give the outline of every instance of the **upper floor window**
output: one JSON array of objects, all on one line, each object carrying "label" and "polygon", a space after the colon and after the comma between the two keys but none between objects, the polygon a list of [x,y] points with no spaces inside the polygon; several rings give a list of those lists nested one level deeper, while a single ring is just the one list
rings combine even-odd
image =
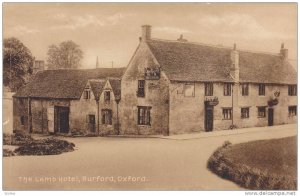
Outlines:
[{"label": "upper floor window", "polygon": [[230,83],[224,83],[224,96],[231,96],[231,92],[232,84]]},{"label": "upper floor window", "polygon": [[289,116],[297,116],[297,106],[289,106],[288,108]]},{"label": "upper floor window", "polygon": [[140,97],[145,97],[145,80],[138,80],[138,87],[137,96]]},{"label": "upper floor window", "polygon": [[264,96],[265,94],[265,84],[259,84],[259,94],[260,96]]},{"label": "upper floor window", "polygon": [[223,116],[223,120],[231,120],[232,118],[232,108],[223,108],[222,112]]},{"label": "upper floor window", "polygon": [[241,118],[249,118],[249,108],[248,107],[246,108],[241,108]]},{"label": "upper floor window", "polygon": [[205,96],[213,96],[213,83],[205,83]]},{"label": "upper floor window", "polygon": [[138,125],[151,125],[151,112],[150,114],[151,107],[145,106],[138,106]]},{"label": "upper floor window", "polygon": [[112,125],[112,110],[108,109],[103,109],[101,110],[102,118],[102,124],[108,125]]},{"label": "upper floor window", "polygon": [[258,107],[258,117],[262,117],[260,118],[266,117],[266,107],[265,106],[262,106]]},{"label": "upper floor window", "polygon": [[187,97],[194,97],[195,95],[195,85],[193,84],[188,84],[188,83],[184,85],[184,96]]},{"label": "upper floor window", "polygon": [[288,88],[288,95],[291,96],[296,96],[297,94],[297,85],[289,85]]},{"label": "upper floor window", "polygon": [[106,101],[110,101],[110,91],[104,91],[104,100]]},{"label": "upper floor window", "polygon": [[90,90],[84,90],[84,99],[90,99]]},{"label": "upper floor window", "polygon": [[249,94],[249,84],[243,84],[241,85],[242,89],[242,96],[248,96]]}]

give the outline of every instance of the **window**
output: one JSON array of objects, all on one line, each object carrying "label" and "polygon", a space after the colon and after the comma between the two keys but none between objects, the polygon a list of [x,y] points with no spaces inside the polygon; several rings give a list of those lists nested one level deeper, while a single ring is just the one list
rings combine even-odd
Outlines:
[{"label": "window", "polygon": [[187,97],[194,97],[195,84],[194,86],[194,84],[185,84],[184,89],[184,96]]},{"label": "window", "polygon": [[205,96],[213,96],[213,83],[205,83]]},{"label": "window", "polygon": [[91,124],[95,124],[95,115],[87,115],[86,119],[86,123]]},{"label": "window", "polygon": [[90,99],[90,90],[84,90],[84,99]]},{"label": "window", "polygon": [[102,124],[108,125],[112,125],[112,110],[108,109],[103,109],[101,110],[102,118]]},{"label": "window", "polygon": [[104,94],[104,100],[108,102],[109,100],[110,102],[110,91],[105,91]]},{"label": "window", "polygon": [[145,97],[145,80],[138,80],[138,87],[137,96],[140,97]]},{"label": "window", "polygon": [[232,118],[232,108],[223,108],[223,113],[222,111],[223,115],[223,120],[231,120]]},{"label": "window", "polygon": [[151,125],[151,112],[150,114],[151,107],[142,106],[138,106],[138,125]]},{"label": "window", "polygon": [[25,116],[21,116],[20,119],[21,125],[25,125]]},{"label": "window", "polygon": [[262,118],[265,117],[266,117],[266,107],[264,106],[260,107],[258,107],[258,117]]},{"label": "window", "polygon": [[288,88],[288,95],[291,96],[296,96],[297,94],[297,85],[289,85]]},{"label": "window", "polygon": [[297,116],[297,106],[290,106],[288,107],[289,115],[290,116]]},{"label": "window", "polygon": [[231,88],[232,84],[230,83],[224,83],[224,96],[231,96]]},{"label": "window", "polygon": [[265,84],[259,84],[259,94],[260,96],[264,96],[265,94]]},{"label": "window", "polygon": [[241,108],[241,118],[249,118],[249,108]]},{"label": "window", "polygon": [[249,94],[249,84],[242,84],[242,96],[248,96]]}]

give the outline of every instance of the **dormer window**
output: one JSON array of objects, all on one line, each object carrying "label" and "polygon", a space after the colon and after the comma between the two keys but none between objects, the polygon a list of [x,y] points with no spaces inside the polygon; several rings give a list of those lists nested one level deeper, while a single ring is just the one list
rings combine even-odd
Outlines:
[{"label": "dormer window", "polygon": [[110,100],[110,91],[105,91],[104,94],[104,98],[105,102],[109,102]]},{"label": "dormer window", "polygon": [[88,100],[89,98],[90,100],[90,91],[91,90],[88,89],[84,90],[84,99]]}]

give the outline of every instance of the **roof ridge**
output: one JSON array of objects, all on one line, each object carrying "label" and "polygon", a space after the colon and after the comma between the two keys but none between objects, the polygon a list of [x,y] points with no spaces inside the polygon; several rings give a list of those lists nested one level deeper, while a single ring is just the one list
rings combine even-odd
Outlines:
[{"label": "roof ridge", "polygon": [[[186,44],[191,44],[195,45],[204,46],[212,47],[222,49],[227,49],[232,50],[233,48],[233,47],[210,44],[203,43],[197,42],[189,42],[191,41],[184,42],[176,40],[169,40],[165,39],[151,38],[152,39],[147,41],[149,42],[154,41],[159,41],[170,42]],[[257,54],[263,54],[275,56],[280,56],[280,54],[278,53],[274,53],[262,51],[247,50],[243,49],[237,49],[237,51],[241,52],[245,52]]]}]

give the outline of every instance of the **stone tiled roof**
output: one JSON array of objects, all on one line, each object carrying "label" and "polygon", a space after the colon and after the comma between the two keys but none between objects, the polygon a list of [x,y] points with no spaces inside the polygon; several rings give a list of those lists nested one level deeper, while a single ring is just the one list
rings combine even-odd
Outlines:
[{"label": "stone tiled roof", "polygon": [[[183,81],[209,81],[232,82],[234,81],[230,75],[231,57],[230,56],[232,49],[228,48],[208,45],[185,42],[161,40],[152,39],[147,41],[148,46],[159,63],[162,69],[167,75],[170,80]],[[290,63],[283,61],[279,55],[241,51],[239,51],[240,82],[267,83],[292,84],[297,83],[297,75],[295,70]]]},{"label": "stone tiled roof", "polygon": [[41,72],[37,73],[31,81],[26,85],[17,91],[14,97],[25,97],[48,98],[74,99],[79,99],[86,84],[89,79],[104,79],[108,77],[121,78],[124,72],[125,68],[98,68],[96,69],[91,69],[65,70],[48,70]]}]

